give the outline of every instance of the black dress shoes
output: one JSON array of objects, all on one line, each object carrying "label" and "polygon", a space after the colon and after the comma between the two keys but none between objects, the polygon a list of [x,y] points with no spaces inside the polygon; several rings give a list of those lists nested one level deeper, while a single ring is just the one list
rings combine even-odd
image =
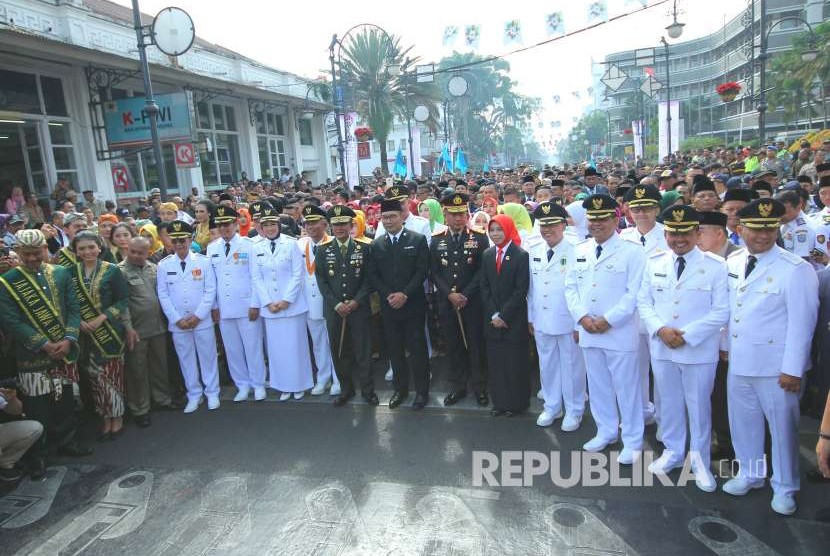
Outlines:
[{"label": "black dress shoes", "polygon": [[333,405],[336,407],[340,407],[348,403],[349,400],[355,396],[355,392],[356,391],[352,390],[347,392],[342,393],[334,398]]},{"label": "black dress shoes", "polygon": [[[110,441],[112,439],[111,434],[112,433],[108,431],[106,432],[100,432],[97,436],[96,438],[97,442],[102,443]],[[71,455],[69,454],[64,454],[67,455]]]},{"label": "black dress shoes", "polygon": [[482,390],[476,394],[476,400],[477,404],[481,407],[487,407],[490,402],[488,394],[486,390]]},{"label": "black dress shoes", "polygon": [[503,410],[495,408],[491,410],[491,416],[496,417],[498,417],[506,414],[507,413]]},{"label": "black dress shoes", "polygon": [[58,454],[71,457],[82,457],[90,455],[93,453],[93,449],[90,447],[82,445],[76,442],[64,445],[58,447]]},{"label": "black dress shoes", "polygon": [[414,401],[412,406],[414,410],[421,410],[427,405],[428,401],[428,396],[425,394],[417,394]]},{"label": "black dress shoes", "polygon": [[27,468],[29,476],[32,481],[40,481],[45,477],[46,473],[46,466],[44,460],[40,458],[35,458],[28,463]]},{"label": "black dress shoes", "polygon": [[465,390],[460,390],[458,391],[452,391],[445,397],[443,402],[445,406],[450,406],[454,405],[467,396]]},{"label": "black dress shoes", "polygon": [[135,416],[133,420],[137,426],[141,428],[145,428],[149,427],[151,423],[151,419],[149,414],[145,414],[143,415]]},{"label": "black dress shoes", "polygon": [[389,408],[393,409],[399,406],[406,400],[408,396],[408,392],[396,392],[392,396],[389,402]]},{"label": "black dress shoes", "polygon": [[362,399],[370,406],[379,406],[379,399],[376,393],[373,391],[371,392],[362,392],[361,395]]}]

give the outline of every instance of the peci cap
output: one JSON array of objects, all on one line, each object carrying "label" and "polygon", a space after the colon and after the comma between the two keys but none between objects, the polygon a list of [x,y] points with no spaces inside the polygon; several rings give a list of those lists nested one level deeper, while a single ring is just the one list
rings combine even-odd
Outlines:
[{"label": "peci cap", "polygon": [[725,228],[727,224],[727,218],[726,214],[716,211],[702,211],[698,213],[699,225],[711,225]]},{"label": "peci cap", "polygon": [[[398,199],[384,199],[381,203],[381,213],[386,212],[399,212],[403,211],[401,201]],[[393,187],[389,189],[394,189]]]},{"label": "peci cap", "polygon": [[726,191],[723,198],[723,203],[730,201],[742,201],[746,203],[750,202],[758,197],[757,192],[751,189],[734,188]]}]

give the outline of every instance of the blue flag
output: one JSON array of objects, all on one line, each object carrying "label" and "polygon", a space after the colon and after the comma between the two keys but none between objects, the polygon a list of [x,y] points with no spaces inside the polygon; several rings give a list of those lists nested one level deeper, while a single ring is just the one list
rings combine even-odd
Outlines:
[{"label": "blue flag", "polygon": [[448,172],[453,173],[453,164],[452,159],[450,155],[448,146],[446,143],[443,147],[440,159],[442,167]]},{"label": "blue flag", "polygon": [[403,152],[399,147],[396,154],[396,158],[393,173],[397,175],[405,177],[407,174],[407,166],[405,162]]},{"label": "blue flag", "polygon": [[483,173],[489,172],[490,171],[489,160],[485,160],[482,170]]},{"label": "blue flag", "polygon": [[456,162],[455,166],[458,171],[462,173],[466,172],[468,168],[466,158],[461,148],[458,148],[456,156]]}]

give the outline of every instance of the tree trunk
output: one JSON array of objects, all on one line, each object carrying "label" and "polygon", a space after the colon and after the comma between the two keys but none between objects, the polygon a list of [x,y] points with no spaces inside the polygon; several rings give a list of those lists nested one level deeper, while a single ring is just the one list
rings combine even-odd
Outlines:
[{"label": "tree trunk", "polygon": [[376,136],[380,147],[380,166],[383,176],[389,176],[388,160],[387,145],[387,137]]}]

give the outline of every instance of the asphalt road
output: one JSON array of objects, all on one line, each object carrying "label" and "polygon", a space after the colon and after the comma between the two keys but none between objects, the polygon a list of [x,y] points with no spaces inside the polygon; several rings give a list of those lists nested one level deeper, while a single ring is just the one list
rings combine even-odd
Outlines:
[{"label": "asphalt road", "polygon": [[[450,410],[438,404],[444,392],[436,391],[432,405],[420,413],[405,405],[395,410],[358,404],[334,409],[326,397],[279,403],[271,391],[269,402],[233,404],[227,390],[220,409],[210,412],[203,406],[196,414],[156,413],[148,430],[130,426],[118,441],[95,445],[96,453],[88,458],[52,461],[49,478],[42,483],[24,482],[0,499],[0,554],[180,555],[201,554],[568,554],[828,554],[830,524],[816,521],[816,512],[830,505],[830,485],[814,485],[803,480],[797,515],[786,519],[771,512],[769,487],[738,498],[699,491],[692,482],[685,486],[555,486],[549,475],[535,478],[533,486],[473,486],[473,452],[558,452],[565,460],[559,476],[568,477],[574,472],[569,459],[595,431],[588,417],[579,431],[563,434],[557,426],[542,430],[535,426],[536,412],[512,418],[494,418],[470,401]],[[802,471],[809,468],[817,422],[806,418],[802,421]],[[649,445],[659,448],[650,427]],[[632,477],[631,468],[621,471],[622,478]],[[383,391],[381,404],[388,400],[389,391]]]}]

